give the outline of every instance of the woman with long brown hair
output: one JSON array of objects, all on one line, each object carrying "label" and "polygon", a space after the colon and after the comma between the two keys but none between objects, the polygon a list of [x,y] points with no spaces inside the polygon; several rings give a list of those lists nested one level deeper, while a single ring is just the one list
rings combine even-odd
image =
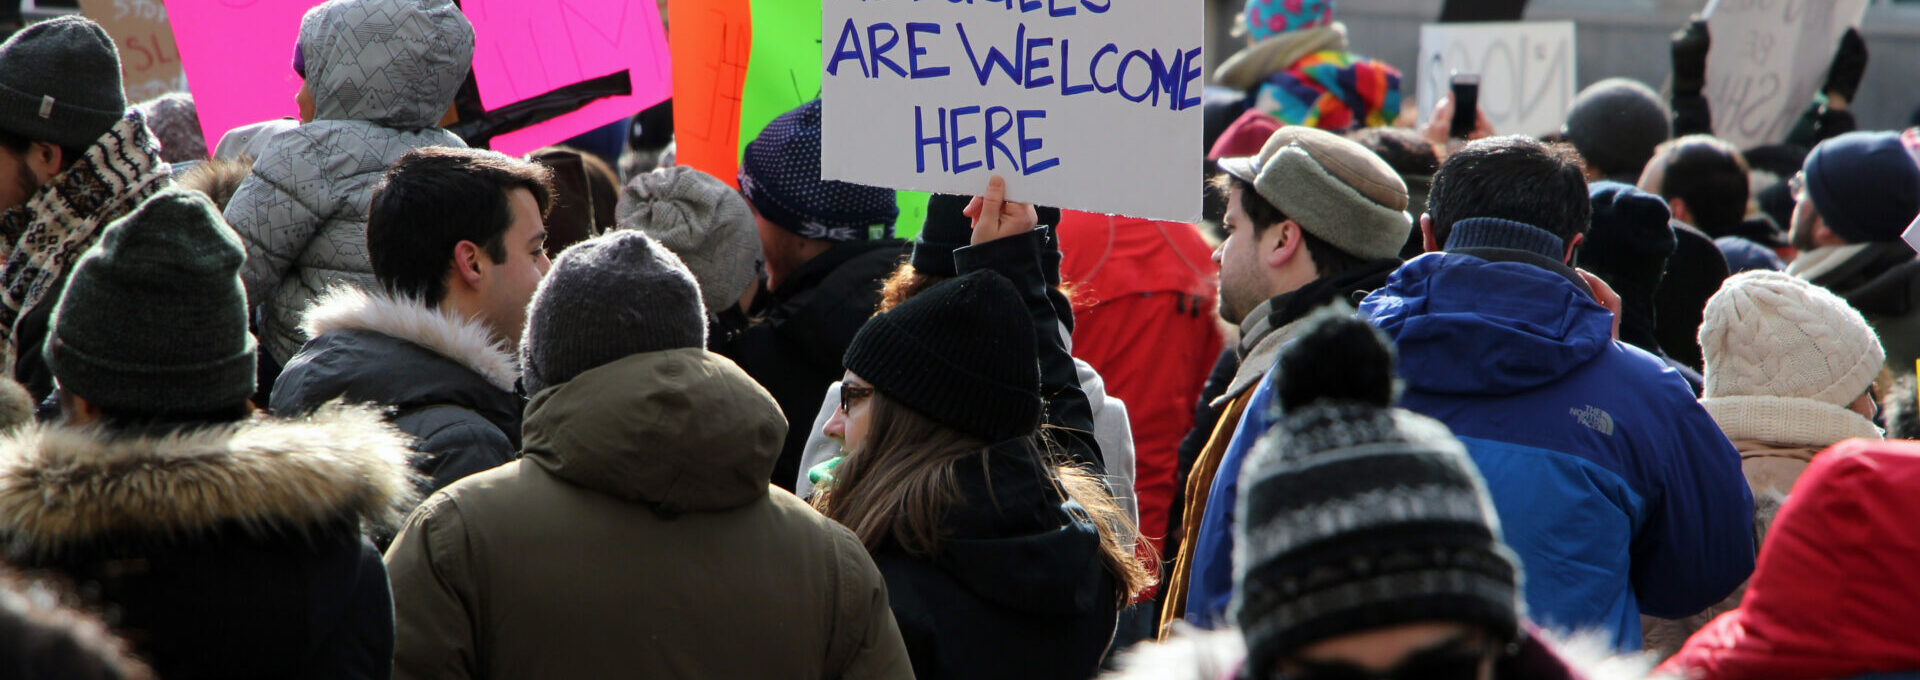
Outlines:
[{"label": "woman with long brown hair", "polygon": [[1090,434],[1091,419],[1058,329],[1070,311],[1051,303],[1040,251],[1046,237],[1031,206],[1003,201],[1005,184],[997,178],[967,212],[975,219],[973,245],[953,253],[959,275],[868,321],[846,353],[841,411],[826,424],[826,434],[842,441],[847,454],[814,502],[823,513],[849,527],[867,546],[887,582],[890,602],[918,678],[1086,678],[1096,674],[1124,602],[1154,580],[1133,557],[1138,535],[1099,479],[1099,451]]}]

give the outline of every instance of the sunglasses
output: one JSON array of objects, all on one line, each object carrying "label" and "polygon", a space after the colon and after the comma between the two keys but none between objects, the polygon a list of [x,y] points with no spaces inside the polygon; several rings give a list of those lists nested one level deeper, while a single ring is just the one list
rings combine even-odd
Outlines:
[{"label": "sunglasses", "polygon": [[850,410],[857,402],[865,400],[874,394],[874,388],[870,386],[858,385],[843,381],[840,386],[840,410],[843,414],[850,415]]}]

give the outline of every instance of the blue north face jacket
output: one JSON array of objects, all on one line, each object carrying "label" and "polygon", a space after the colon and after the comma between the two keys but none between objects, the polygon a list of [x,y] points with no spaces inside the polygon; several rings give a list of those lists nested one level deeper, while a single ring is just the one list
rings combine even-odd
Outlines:
[{"label": "blue north face jacket", "polygon": [[[1400,406],[1444,421],[1467,447],[1488,483],[1508,543],[1522,559],[1529,617],[1552,629],[1607,630],[1622,651],[1641,646],[1640,613],[1676,618],[1699,612],[1727,595],[1752,572],[1755,556],[1750,492],[1739,468],[1738,454],[1678,375],[1645,351],[1611,340],[1611,315],[1555,260],[1504,249],[1455,251],[1410,260],[1362,304],[1359,313],[1395,339],[1405,391]],[[1231,595],[1231,515],[1236,489],[1217,480],[1198,543],[1188,618],[1203,625],[1217,625]],[[1243,457],[1279,414],[1272,412],[1272,373],[1251,400],[1216,479],[1235,480]],[[1504,223],[1543,234],[1557,246],[1559,239],[1528,225]]]}]

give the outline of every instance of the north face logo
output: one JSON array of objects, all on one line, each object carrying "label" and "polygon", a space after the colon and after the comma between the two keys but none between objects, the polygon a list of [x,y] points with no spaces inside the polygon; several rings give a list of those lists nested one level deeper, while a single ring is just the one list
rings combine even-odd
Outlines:
[{"label": "north face logo", "polygon": [[1570,409],[1570,414],[1581,424],[1608,436],[1612,435],[1614,431],[1614,422],[1610,414],[1596,407],[1590,405],[1583,408]]}]

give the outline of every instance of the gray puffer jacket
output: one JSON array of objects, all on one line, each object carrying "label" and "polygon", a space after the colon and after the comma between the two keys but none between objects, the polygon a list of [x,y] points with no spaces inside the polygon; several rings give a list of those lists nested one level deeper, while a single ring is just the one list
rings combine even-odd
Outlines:
[{"label": "gray puffer jacket", "polygon": [[365,223],[372,189],[387,167],[410,149],[431,146],[465,147],[458,137],[435,126],[450,107],[471,66],[474,43],[472,26],[451,0],[333,0],[310,11],[301,24],[300,39],[308,87],[314,103],[314,120],[273,138],[229,203],[224,215],[246,242],[249,257],[242,275],[251,308],[261,309],[259,335],[264,350],[277,362],[285,363],[306,340],[299,327],[303,312],[322,292],[337,282],[373,288],[372,272],[366,246]]},{"label": "gray puffer jacket", "polygon": [[314,337],[286,366],[270,396],[271,411],[284,416],[300,416],[336,399],[391,408],[391,423],[414,439],[413,448],[425,455],[413,461],[416,469],[428,477],[423,496],[464,477],[514,460],[521,443],[521,416],[526,401],[514,390],[519,371],[510,353],[480,324],[407,300],[341,286],[317,301],[308,313],[304,330]]}]

